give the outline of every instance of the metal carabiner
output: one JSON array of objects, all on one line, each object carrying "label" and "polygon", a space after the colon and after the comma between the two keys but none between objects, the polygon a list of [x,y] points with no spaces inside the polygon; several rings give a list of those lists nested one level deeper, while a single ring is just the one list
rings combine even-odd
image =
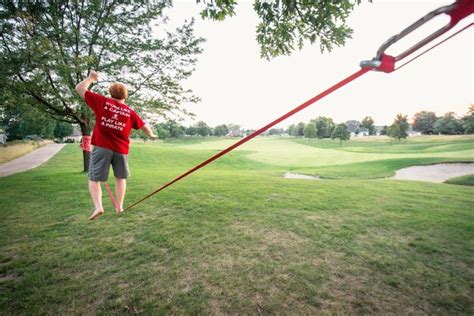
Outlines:
[{"label": "metal carabiner", "polygon": [[[455,26],[461,20],[474,12],[474,0],[457,0],[456,2],[450,5],[444,6],[430,12],[397,34],[391,37],[381,45],[377,51],[376,56],[371,60],[362,61],[360,64],[361,68],[369,67],[379,71],[390,72],[394,71],[395,63],[411,54],[443,34]],[[440,14],[446,14],[450,16],[450,22],[446,25],[398,55],[394,56],[386,55],[385,51],[392,45],[421,26]]]}]

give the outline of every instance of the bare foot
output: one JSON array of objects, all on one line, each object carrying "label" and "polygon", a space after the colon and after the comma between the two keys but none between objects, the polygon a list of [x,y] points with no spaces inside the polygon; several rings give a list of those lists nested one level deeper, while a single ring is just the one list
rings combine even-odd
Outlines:
[{"label": "bare foot", "polygon": [[89,220],[94,220],[98,217],[104,213],[103,209],[101,210],[95,210],[95,211],[89,218]]},{"label": "bare foot", "polygon": [[118,213],[122,213],[124,210],[122,206],[120,206],[120,208],[115,207],[117,208],[115,208],[117,214]]}]

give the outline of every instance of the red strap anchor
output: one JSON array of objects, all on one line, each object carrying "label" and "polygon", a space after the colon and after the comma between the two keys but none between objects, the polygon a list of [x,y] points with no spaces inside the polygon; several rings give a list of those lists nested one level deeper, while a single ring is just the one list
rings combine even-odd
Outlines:
[{"label": "red strap anchor", "polygon": [[[368,67],[375,70],[389,73],[404,66],[410,62],[454,36],[473,25],[473,22],[444,40],[415,57],[398,68],[395,68],[395,63],[403,59],[434,40],[454,27],[460,21],[474,12],[474,0],[457,0],[456,2],[450,5],[444,6],[430,12],[397,34],[391,37],[378,48],[376,56],[371,60],[360,62],[361,67]],[[420,27],[440,14],[446,14],[450,16],[450,20],[448,24],[441,28],[395,57],[385,54],[385,52],[389,47]]]},{"label": "red strap anchor", "polygon": [[[398,34],[393,36],[380,47],[375,58],[369,61],[361,62],[361,69],[344,79],[280,117],[213,156],[196,166],[161,186],[154,191],[127,207],[125,211],[131,208],[154,195],[201,168],[217,159],[262,133],[268,129],[307,107],[371,70],[383,71],[389,73],[405,65],[395,68],[395,62],[399,61],[419,49],[446,32],[457,24],[461,20],[474,12],[474,0],[459,0],[448,6],[442,7],[429,13],[424,17],[414,23]],[[450,15],[451,19],[449,24],[426,38],[396,57],[390,56],[384,53],[387,48],[408,34],[434,17],[443,13]],[[443,42],[461,32],[474,24],[471,24],[444,40]],[[441,42],[408,62],[410,62],[430,50],[442,43]]]}]

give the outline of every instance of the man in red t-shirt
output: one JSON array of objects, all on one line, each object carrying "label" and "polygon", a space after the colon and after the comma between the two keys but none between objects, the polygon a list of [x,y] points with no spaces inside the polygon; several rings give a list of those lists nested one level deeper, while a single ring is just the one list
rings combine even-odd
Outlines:
[{"label": "man in red t-shirt", "polygon": [[91,156],[88,175],[89,179],[89,190],[95,206],[95,211],[88,219],[93,220],[103,214],[102,197],[102,193],[100,183],[107,181],[110,167],[112,165],[115,178],[115,193],[118,205],[116,211],[119,213],[123,211],[123,204],[126,188],[126,179],[129,175],[128,159],[129,145],[130,141],[129,137],[131,129],[140,129],[144,131],[146,135],[152,139],[157,138],[149,126],[129,107],[124,103],[128,96],[128,92],[126,86],[120,83],[112,83],[109,88],[111,98],[106,97],[88,90],[89,85],[98,80],[98,74],[92,71],[88,77],[76,86],[76,90],[94,112],[95,116],[95,126],[93,132],[91,143],[94,147]]}]

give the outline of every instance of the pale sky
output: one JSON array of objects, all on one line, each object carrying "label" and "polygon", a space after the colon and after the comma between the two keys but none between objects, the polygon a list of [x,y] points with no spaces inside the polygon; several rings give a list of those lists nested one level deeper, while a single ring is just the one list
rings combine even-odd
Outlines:
[{"label": "pale sky", "polygon": [[[188,126],[201,119],[213,126],[224,123],[238,124],[246,128],[259,128],[285,113],[359,69],[359,61],[373,58],[379,46],[387,39],[430,11],[453,1],[376,1],[362,4],[355,9],[347,22],[354,30],[353,38],[348,40],[344,47],[335,47],[332,52],[320,53],[318,45],[309,46],[288,56],[277,57],[269,61],[260,58],[255,29],[258,19],[252,7],[252,2],[240,1],[235,16],[222,22],[202,20],[198,14],[200,7],[193,1],[175,1],[173,9],[169,12],[171,25],[178,25],[187,18],[196,17],[195,34],[207,39],[203,46],[204,52],[199,56],[195,73],[183,84],[203,99],[199,104],[184,105],[186,109],[196,114],[195,121],[187,120],[183,123]],[[473,80],[474,67],[473,54],[474,33],[471,27],[407,66],[390,74],[375,72],[370,72],[280,124],[279,128],[301,121],[306,122],[317,116],[329,116],[337,123],[352,119],[360,120],[365,116],[373,116],[376,125],[390,124],[397,113],[408,114],[410,119],[416,111],[430,110],[439,115],[452,111],[464,116],[470,103],[474,103]],[[395,54],[409,47],[413,42],[438,29],[449,20],[444,16],[429,23],[409,40],[401,41],[397,51],[389,49],[386,53]],[[472,15],[454,28],[454,32],[473,21]]]}]

